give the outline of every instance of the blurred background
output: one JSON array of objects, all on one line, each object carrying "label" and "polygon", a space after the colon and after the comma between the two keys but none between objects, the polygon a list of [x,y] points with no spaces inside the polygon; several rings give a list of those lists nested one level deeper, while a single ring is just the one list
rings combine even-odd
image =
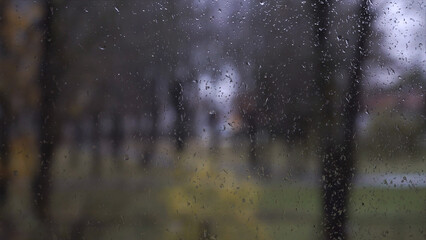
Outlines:
[{"label": "blurred background", "polygon": [[[338,239],[330,232],[341,231],[345,239],[426,239],[426,3],[422,0],[393,1],[383,0],[310,1],[282,0],[142,0],[103,1],[27,0],[0,0],[0,239]],[[342,225],[340,230],[326,230],[331,225]]]}]

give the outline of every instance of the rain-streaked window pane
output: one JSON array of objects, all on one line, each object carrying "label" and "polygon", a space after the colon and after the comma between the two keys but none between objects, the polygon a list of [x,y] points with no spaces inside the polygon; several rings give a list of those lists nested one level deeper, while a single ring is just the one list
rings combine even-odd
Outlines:
[{"label": "rain-streaked window pane", "polygon": [[105,1],[25,0],[0,0],[0,239],[22,240],[85,239],[146,239],[184,240],[218,239],[426,239],[426,3],[422,0],[358,0],[344,1],[322,0],[142,0]]}]

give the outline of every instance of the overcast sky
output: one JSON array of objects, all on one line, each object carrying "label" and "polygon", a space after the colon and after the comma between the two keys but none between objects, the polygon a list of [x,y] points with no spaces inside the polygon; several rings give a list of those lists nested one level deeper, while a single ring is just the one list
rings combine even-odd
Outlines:
[{"label": "overcast sky", "polygon": [[[379,77],[376,78],[384,84],[396,83],[400,75],[407,71],[409,71],[414,67],[419,67],[426,71],[426,50],[425,46],[426,32],[426,1],[422,0],[412,0],[396,1],[382,0],[374,3],[376,9],[379,17],[375,20],[377,25],[383,32],[383,48],[395,62],[391,65],[379,70],[377,74]],[[389,71],[390,66],[394,71]]]},{"label": "overcast sky", "polygon": [[[393,60],[391,64],[382,68],[370,68],[367,74],[376,84],[387,85],[398,82],[398,77],[404,73],[411,70],[414,66],[419,67],[426,71],[426,0],[406,0],[402,1],[382,0],[376,0],[371,3],[373,3],[373,8],[376,13],[377,18],[374,23],[383,34],[381,43],[386,54]],[[230,63],[224,63],[221,75],[215,77],[205,74],[200,76],[200,86],[201,96],[209,98],[221,105],[225,105],[230,104],[231,99],[230,95],[236,93],[235,88],[238,81],[238,73],[228,66]],[[249,8],[254,8],[260,4],[260,0],[242,0],[240,4],[238,1],[220,0],[216,1],[206,0],[194,0],[201,11],[205,11],[210,5],[210,10],[217,16],[211,24],[221,24],[233,14],[235,10],[241,11],[243,8],[246,12]],[[227,77],[232,75],[234,81]],[[267,0],[261,2],[267,4]],[[252,11],[256,11],[256,9],[249,9]],[[211,85],[207,89],[206,85]]]}]

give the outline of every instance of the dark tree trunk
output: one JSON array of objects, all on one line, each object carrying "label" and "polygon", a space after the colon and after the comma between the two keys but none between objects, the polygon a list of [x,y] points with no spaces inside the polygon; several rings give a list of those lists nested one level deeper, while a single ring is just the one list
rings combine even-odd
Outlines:
[{"label": "dark tree trunk", "polygon": [[156,80],[153,80],[151,88],[151,94],[149,97],[151,102],[149,104],[149,115],[151,119],[152,123],[150,126],[149,132],[148,134],[148,138],[144,147],[144,151],[142,159],[142,167],[146,168],[150,166],[152,162],[152,158],[155,152],[158,135],[158,127],[159,107],[157,95],[157,84]]},{"label": "dark tree trunk", "polygon": [[80,163],[80,159],[82,152],[82,146],[83,148],[85,138],[84,137],[84,130],[82,124],[81,119],[74,119],[72,122],[73,126],[72,145],[72,150],[70,153],[70,165],[72,168],[76,168]]},{"label": "dark tree trunk", "polygon": [[346,213],[345,199],[342,199],[342,193],[346,192],[339,183],[341,183],[341,174],[337,172],[340,168],[336,160],[339,158],[337,151],[337,143],[334,132],[333,101],[331,92],[334,90],[334,86],[332,76],[335,69],[332,65],[332,61],[328,47],[327,40],[329,29],[329,13],[331,9],[331,1],[314,0],[315,22],[316,29],[317,44],[316,51],[318,62],[316,76],[317,89],[319,92],[319,104],[316,108],[320,111],[317,113],[321,116],[318,123],[320,151],[319,153],[322,160],[322,181],[323,221],[322,219],[324,239],[346,239],[345,233]]},{"label": "dark tree trunk", "polygon": [[351,63],[351,67],[349,87],[345,95],[345,99],[346,101],[343,110],[343,125],[344,136],[341,150],[341,154],[338,159],[338,164],[339,168],[337,172],[341,175],[336,178],[339,183],[334,191],[340,194],[329,197],[330,200],[336,202],[336,204],[330,205],[329,208],[340,205],[344,207],[344,216],[339,216],[336,220],[342,223],[342,231],[345,231],[347,212],[348,199],[352,183],[352,179],[355,173],[355,152],[356,148],[355,144],[356,130],[356,122],[360,107],[360,98],[362,78],[362,67],[367,51],[367,40],[370,30],[370,23],[371,19],[369,11],[368,0],[363,0],[359,12],[358,32],[359,36],[357,42],[355,54]]},{"label": "dark tree trunk", "polygon": [[5,54],[6,56],[7,54],[7,47],[5,46],[6,44],[4,39],[6,34],[5,32],[7,28],[6,25],[7,25],[6,18],[3,16],[6,16],[6,11],[9,7],[9,0],[1,0],[0,3],[0,53],[2,56],[0,56],[0,57],[4,57]]},{"label": "dark tree trunk", "polygon": [[260,170],[260,163],[257,154],[257,144],[258,146],[257,139],[257,132],[256,113],[247,113],[247,124],[249,140],[249,162],[250,170],[254,172],[252,173],[258,174]]},{"label": "dark tree trunk", "polygon": [[331,1],[323,0],[314,0],[314,19],[316,43],[316,53],[318,61],[316,75],[316,84],[319,99],[317,109],[319,110],[318,115],[321,116],[318,121],[319,141],[320,149],[319,154],[322,161],[322,181],[323,221],[322,219],[324,239],[345,239],[346,235],[344,230],[346,221],[346,212],[345,199],[342,199],[342,193],[346,192],[339,183],[339,178],[341,178],[341,174],[337,172],[340,168],[336,160],[339,158],[337,152],[336,141],[333,126],[334,122],[333,115],[333,101],[331,92],[335,89],[332,79],[334,69],[327,42],[329,31],[329,13],[332,8]]},{"label": "dark tree trunk", "polygon": [[297,139],[292,139],[287,142],[288,148],[288,171],[289,177],[295,180],[299,179],[302,177],[303,173],[303,169],[301,161],[301,157],[302,145],[301,140]]},{"label": "dark tree trunk", "polygon": [[112,153],[114,160],[115,165],[117,168],[121,168],[123,163],[123,159],[122,155],[124,136],[123,121],[122,117],[123,115],[116,111],[112,114],[112,127],[111,131],[112,149]]},{"label": "dark tree trunk", "polygon": [[[332,76],[334,70],[331,57],[327,48],[328,14],[331,8],[330,1],[320,1],[314,1],[317,41],[318,43],[317,52],[319,59],[317,75],[317,81],[320,99],[321,99],[319,108],[323,117],[319,122],[319,130],[321,150],[322,166],[323,225],[324,239],[347,239],[346,229],[348,213],[348,201],[354,169],[355,135],[356,128],[355,127],[356,119],[359,108],[359,96],[361,84],[361,65],[365,55],[366,39],[369,29],[370,19],[368,11],[368,7],[367,0],[363,0],[360,10],[360,20],[358,24],[358,28],[360,36],[356,47],[355,45],[356,52],[351,65],[352,67],[349,82],[349,87],[345,95],[346,99],[343,109],[342,121],[340,125],[337,120],[333,115],[333,109],[331,95],[333,89]],[[344,132],[343,139],[335,133],[334,128],[342,128],[338,133]]]},{"label": "dark tree trunk", "polygon": [[53,11],[55,10],[51,1],[44,1],[43,6],[45,15],[42,24],[43,37],[42,42],[39,83],[40,87],[40,106],[39,143],[40,163],[38,171],[35,176],[33,182],[33,194],[35,202],[34,206],[37,217],[44,223],[48,223],[49,219],[49,204],[51,188],[51,169],[54,149],[56,144],[59,126],[55,112],[55,104],[57,96],[56,81],[52,66],[54,53],[52,46],[54,36],[52,31]]},{"label": "dark tree trunk", "polygon": [[217,161],[220,146],[219,132],[217,129],[217,125],[219,121],[219,117],[216,111],[212,111],[207,114],[209,114],[208,119],[209,128],[210,138],[210,144],[209,142],[210,148],[210,153],[215,161],[216,159]]},{"label": "dark tree trunk", "polygon": [[99,178],[101,175],[102,164],[101,159],[101,154],[100,150],[101,146],[101,133],[100,118],[100,114],[99,112],[95,112],[92,117],[92,133],[91,137],[92,137],[91,141],[92,155],[92,163],[91,176],[94,178]]},{"label": "dark tree trunk", "polygon": [[[9,105],[7,100],[5,96],[0,95],[0,209],[2,208],[7,198],[7,188],[9,175],[8,171],[9,159],[8,153],[9,147],[9,131],[10,127],[9,118]],[[0,34],[3,34],[4,28],[6,28],[6,22],[3,16],[6,16],[6,10],[9,5],[9,1],[0,1]],[[2,38],[0,38],[0,54],[3,54],[6,50]],[[0,37],[4,36],[0,35]]]},{"label": "dark tree trunk", "polygon": [[0,97],[0,209],[2,208],[7,199],[7,188],[9,180],[9,165],[10,161],[9,157],[10,129],[10,123],[11,125],[10,117],[11,119],[8,103],[1,95]]},{"label": "dark tree trunk", "polygon": [[245,109],[243,113],[243,117],[246,118],[246,122],[249,140],[249,156],[248,160],[250,169],[254,175],[261,177],[268,175],[268,171],[266,166],[266,162],[260,153],[259,148],[264,147],[259,144],[257,137],[258,133],[267,129],[271,122],[268,121],[270,106],[270,101],[272,94],[271,90],[270,79],[264,76],[269,76],[267,71],[266,71],[259,66],[260,71],[257,77],[255,91],[245,97]]},{"label": "dark tree trunk", "polygon": [[84,214],[77,219],[75,220],[71,226],[70,237],[69,239],[72,240],[82,240],[86,239],[84,235],[88,224],[88,216],[87,218]]},{"label": "dark tree trunk", "polygon": [[176,150],[177,148],[178,152],[182,152],[184,148],[186,137],[186,126],[185,128],[186,121],[186,117],[187,119],[184,103],[184,98],[183,89],[184,91],[182,84],[178,81],[174,81],[171,87],[171,91],[170,92],[172,100],[173,107],[175,108],[176,116],[175,124],[173,133],[175,138]]},{"label": "dark tree trunk", "polygon": [[243,121],[244,129],[243,127],[244,136],[248,136],[249,140],[248,149],[248,166],[253,175],[259,176],[263,177],[269,174],[269,170],[267,166],[266,167],[266,162],[259,158],[258,151],[259,145],[257,137],[259,130],[264,129],[264,119],[262,119],[265,115],[258,106],[262,106],[265,101],[266,97],[261,94],[262,90],[260,88],[262,84],[258,78],[257,84],[258,85],[255,91],[245,94],[241,96],[237,103]]}]

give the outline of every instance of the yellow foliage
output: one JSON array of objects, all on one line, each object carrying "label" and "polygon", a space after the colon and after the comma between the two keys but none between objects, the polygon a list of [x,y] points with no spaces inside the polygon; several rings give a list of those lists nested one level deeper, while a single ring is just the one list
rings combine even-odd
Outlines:
[{"label": "yellow foliage", "polygon": [[[39,71],[39,67],[42,33],[42,29],[38,27],[43,16],[43,10],[40,3],[33,1],[8,1],[0,0],[0,12],[2,21],[0,23],[0,41],[2,45],[0,56],[0,95],[3,97],[2,104],[6,105],[10,112],[9,115],[19,118],[27,116],[26,112],[39,106],[39,89],[37,79]],[[10,140],[9,151],[10,164],[7,169],[2,167],[2,175],[28,176],[32,175],[35,163],[38,157],[35,136],[26,133],[14,137]],[[23,126],[17,125],[18,129]]]},{"label": "yellow foliage", "polygon": [[38,88],[35,79],[38,73],[40,56],[41,36],[42,32],[37,28],[42,16],[42,10],[37,2],[25,1],[17,3],[12,1],[6,1],[1,9],[2,19],[0,27],[0,36],[4,53],[0,55],[0,77],[3,79],[0,82],[0,93],[7,97],[14,111],[18,112],[28,106],[34,107],[37,103],[38,99]]},{"label": "yellow foliage", "polygon": [[37,163],[38,156],[34,137],[27,135],[29,136],[21,136],[12,140],[11,143],[10,160],[10,164],[9,171],[13,172],[16,177],[26,177],[30,176],[34,173],[35,165],[36,161]]},{"label": "yellow foliage", "polygon": [[171,224],[166,235],[166,239],[258,239],[265,239],[265,234],[257,220],[255,215],[257,208],[259,196],[258,187],[248,179],[240,179],[230,172],[225,170],[219,171],[212,167],[211,162],[204,162],[197,167],[195,171],[191,173],[186,173],[189,177],[184,183],[168,190],[167,195],[169,207],[168,209],[169,213],[174,220]]}]

